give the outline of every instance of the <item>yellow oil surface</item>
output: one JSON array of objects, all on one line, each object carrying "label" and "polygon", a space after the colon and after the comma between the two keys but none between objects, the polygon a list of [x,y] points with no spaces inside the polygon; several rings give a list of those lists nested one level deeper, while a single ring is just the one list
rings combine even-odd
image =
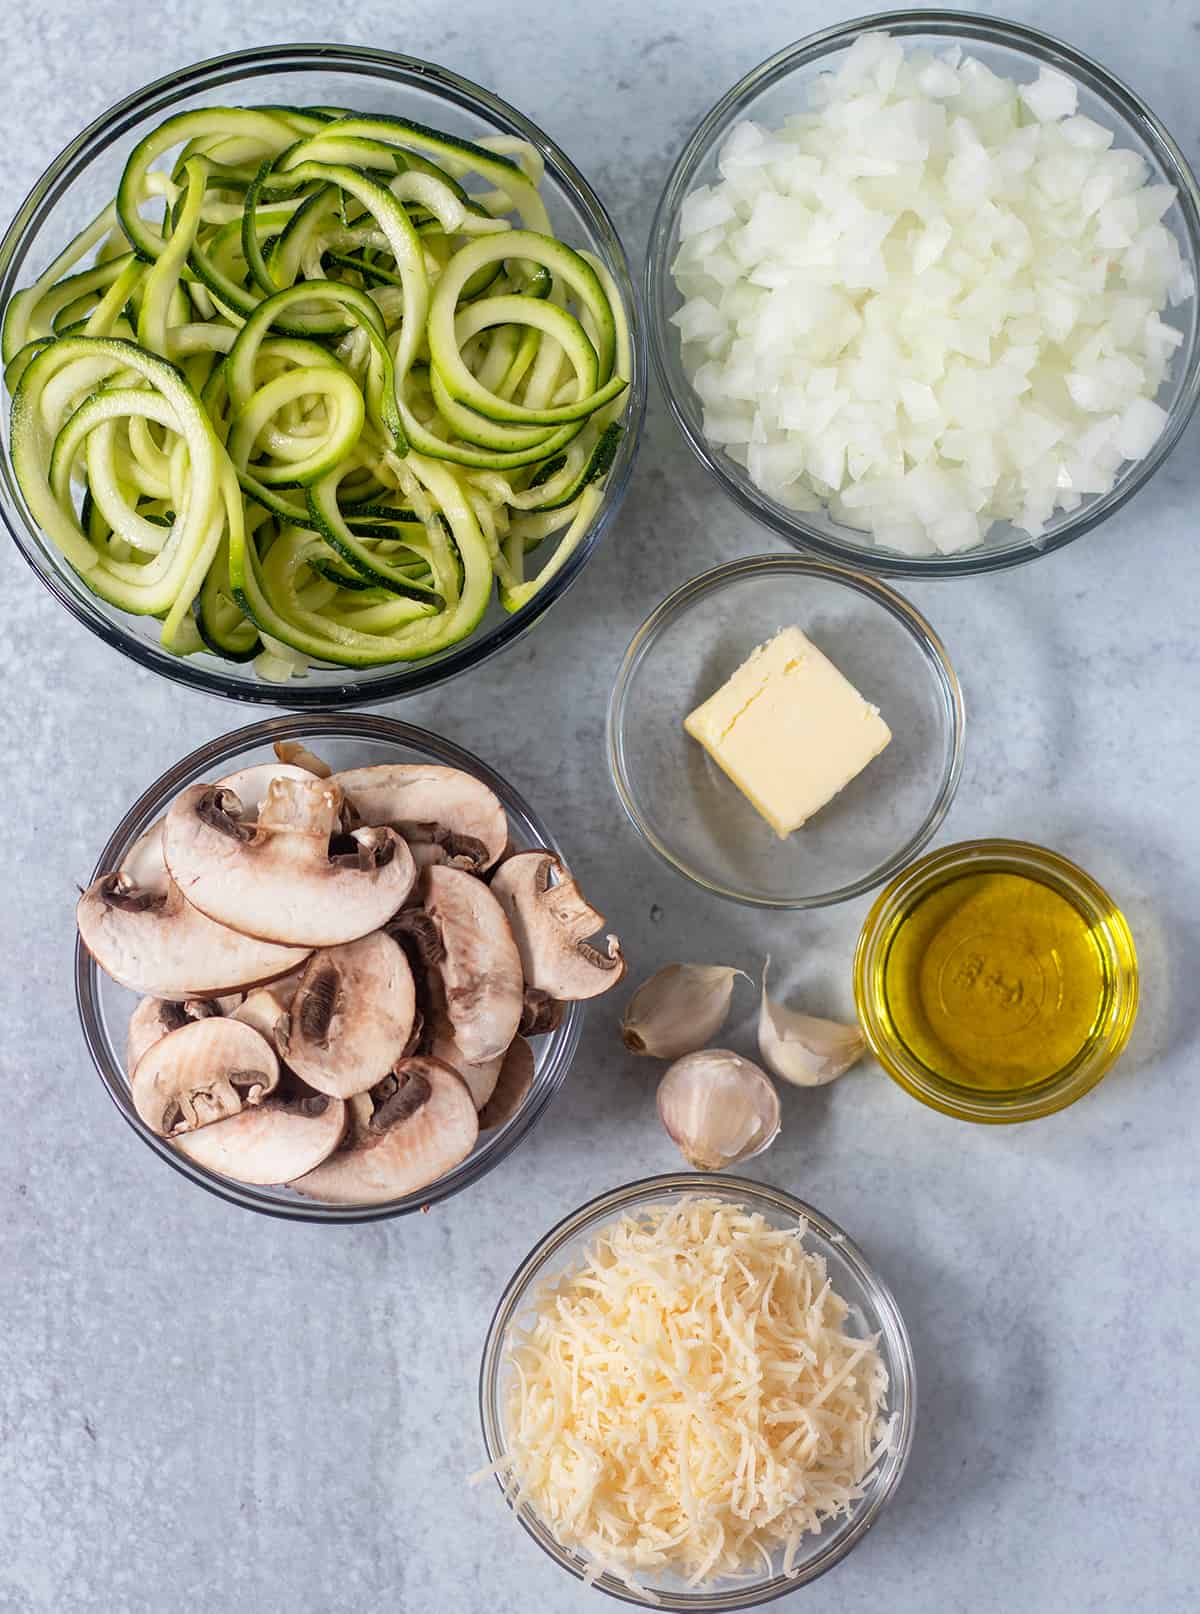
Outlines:
[{"label": "yellow oil surface", "polygon": [[902,917],[892,936],[884,964],[884,995],[896,1034],[924,1065],[941,1078],[969,1088],[1013,1091],[1037,1085],[1064,1070],[1088,1044],[1101,1019],[1107,991],[1105,958],[1083,913],[1049,885],[1023,874],[999,872],[961,875],[928,894]]}]

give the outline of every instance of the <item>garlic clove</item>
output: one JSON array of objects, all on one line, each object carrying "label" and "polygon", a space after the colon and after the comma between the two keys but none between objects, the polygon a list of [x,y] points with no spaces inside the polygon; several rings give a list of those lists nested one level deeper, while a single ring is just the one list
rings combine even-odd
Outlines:
[{"label": "garlic clove", "polygon": [[681,963],[665,966],[643,983],[630,1000],[621,1023],[622,1039],[627,1049],[636,1054],[671,1060],[702,1048],[717,1034],[727,1019],[735,978],[749,979],[743,971],[731,967]]},{"label": "garlic clove", "polygon": [[780,1132],[780,1102],[773,1084],[757,1066],[728,1049],[706,1049],[688,1054],[671,1064],[659,1084],[657,1099],[660,1120],[691,1166],[707,1171],[717,1171],[755,1156],[768,1148]]},{"label": "garlic clove", "polygon": [[858,1025],[848,1025],[800,1013],[772,1000],[767,993],[767,979],[771,960],[768,955],[764,962],[758,1031],[759,1047],[764,1063],[773,1074],[795,1085],[816,1086],[831,1083],[847,1071],[865,1052],[868,1043]]}]

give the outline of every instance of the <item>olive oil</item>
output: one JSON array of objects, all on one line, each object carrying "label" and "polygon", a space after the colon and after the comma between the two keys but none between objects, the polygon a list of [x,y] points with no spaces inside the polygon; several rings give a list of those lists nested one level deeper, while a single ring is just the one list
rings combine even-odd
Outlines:
[{"label": "olive oil", "polygon": [[1124,1048],[1136,1014],[1138,993],[1137,957],[1125,918],[1102,889],[1066,858],[1027,843],[993,840],[949,846],[909,867],[880,896],[864,926],[855,961],[855,989],[863,1028],[883,1067],[915,1097],[965,1119],[994,1122],[1027,1119],[1061,1108],[1097,1082]]},{"label": "olive oil", "polygon": [[1086,1046],[1102,1014],[1106,993],[1105,956],[1086,917],[1067,899],[1037,879],[1014,873],[964,874],[930,893],[909,912],[893,935],[884,966],[884,989],[896,1032],[912,1053],[945,1080],[984,1089],[1017,1089],[1038,1085],[1066,1068]]}]

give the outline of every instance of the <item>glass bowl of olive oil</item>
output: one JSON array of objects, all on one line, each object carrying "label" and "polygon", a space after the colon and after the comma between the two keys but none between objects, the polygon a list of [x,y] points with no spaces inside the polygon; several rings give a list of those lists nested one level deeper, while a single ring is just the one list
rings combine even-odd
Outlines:
[{"label": "glass bowl of olive oil", "polygon": [[920,1101],[960,1119],[990,1123],[1030,1120],[1062,1109],[1093,1087],[1109,1070],[1127,1043],[1138,1005],[1138,963],[1128,924],[1113,900],[1087,873],[1057,853],[1019,840],[979,840],[944,847],[916,862],[890,883],[873,905],[858,941],[854,970],[858,1014],[873,1051],[888,1074]]}]

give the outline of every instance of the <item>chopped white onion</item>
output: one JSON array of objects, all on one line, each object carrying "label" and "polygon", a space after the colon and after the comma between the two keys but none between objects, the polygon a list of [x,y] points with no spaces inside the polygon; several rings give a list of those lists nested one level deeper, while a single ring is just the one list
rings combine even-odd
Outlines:
[{"label": "chopped white onion", "polygon": [[703,404],[705,432],[777,502],[796,510],[820,509],[906,554],[953,553],[981,541],[995,522],[1008,521],[1039,537],[1057,513],[1111,488],[1124,461],[1145,457],[1163,430],[1167,416],[1155,400],[1183,334],[1159,316],[1195,293],[1192,275],[1164,218],[1176,199],[1137,153],[1113,147],[1113,132],[1079,111],[1077,85],[1051,68],[1023,86],[954,49],[905,53],[898,41],[875,32],[861,37],[813,87],[809,105],[772,133],[748,121],[733,127],[719,154],[717,178],[684,200],[673,276],[684,301],[676,315],[686,370]]}]

